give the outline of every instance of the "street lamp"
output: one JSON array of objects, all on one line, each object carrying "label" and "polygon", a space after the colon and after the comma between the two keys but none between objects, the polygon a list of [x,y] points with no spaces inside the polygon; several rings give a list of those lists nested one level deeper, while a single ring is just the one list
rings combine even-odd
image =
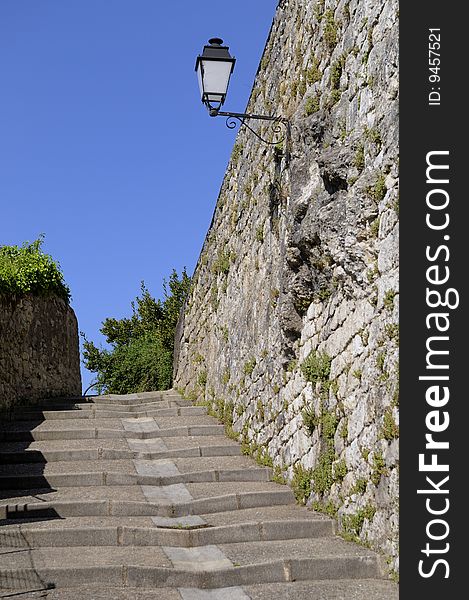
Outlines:
[{"label": "street lamp", "polygon": [[[227,117],[226,124],[228,128],[233,129],[236,125],[235,119],[245,126],[266,144],[277,145],[285,140],[287,147],[286,155],[288,159],[288,148],[290,137],[290,124],[288,120],[282,117],[241,113],[224,112],[220,110],[225,101],[230,78],[233,71],[236,59],[230,55],[228,46],[223,46],[223,40],[219,38],[211,38],[208,45],[204,46],[202,54],[197,57],[195,68],[197,73],[202,103],[207,107],[210,116],[214,117],[219,116]],[[282,133],[282,126],[285,130],[283,137],[270,141],[263,138],[253,129],[247,123],[248,118],[273,122],[273,133],[278,135]]]},{"label": "street lamp", "polygon": [[[230,56],[228,47],[223,45],[223,40],[219,38],[211,38],[208,45],[204,46],[203,53],[197,57],[195,69],[197,73],[202,102],[206,105],[211,116],[217,116],[221,107],[224,103],[231,74],[233,71],[236,59]],[[212,106],[214,102],[218,106]]]}]

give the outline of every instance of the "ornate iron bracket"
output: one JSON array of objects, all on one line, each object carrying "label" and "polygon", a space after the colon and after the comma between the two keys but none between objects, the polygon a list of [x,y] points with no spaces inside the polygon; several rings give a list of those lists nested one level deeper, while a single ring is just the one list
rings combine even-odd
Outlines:
[{"label": "ornate iron bracket", "polygon": [[[209,111],[210,116],[221,116],[226,117],[226,125],[230,130],[236,127],[236,120],[239,121],[240,125],[248,128],[259,140],[268,145],[277,146],[284,143],[284,156],[288,164],[290,156],[290,149],[291,129],[290,122],[286,119],[282,117],[249,114],[218,111],[217,109],[212,108]],[[250,119],[268,121],[272,123],[272,131],[277,137],[272,141],[266,140],[254,129],[246,122]]]}]

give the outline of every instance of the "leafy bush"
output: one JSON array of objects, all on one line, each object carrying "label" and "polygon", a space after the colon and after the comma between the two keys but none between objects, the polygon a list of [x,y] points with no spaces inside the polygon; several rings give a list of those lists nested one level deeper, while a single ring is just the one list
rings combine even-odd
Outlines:
[{"label": "leafy bush", "polygon": [[171,386],[172,366],[172,353],[163,345],[161,337],[156,332],[145,334],[139,338],[132,340],[127,344],[118,346],[112,351],[100,350],[95,347],[91,348],[92,342],[85,341],[86,347],[84,353],[86,366],[89,370],[98,372],[98,382],[100,391],[107,391],[111,393],[123,394],[162,389],[167,389]]},{"label": "leafy bush", "polygon": [[68,303],[70,299],[70,291],[64,280],[59,264],[54,261],[51,256],[44,253],[41,249],[45,236],[41,236],[32,243],[26,242],[21,246],[0,246],[0,294],[24,296],[29,293],[35,295],[57,295]]},{"label": "leafy bush", "polygon": [[312,490],[312,469],[306,469],[301,463],[297,463],[293,470],[292,489],[296,499],[299,504],[306,504]]},{"label": "leafy bush", "polygon": [[306,380],[314,384],[318,382],[326,382],[329,378],[332,359],[324,352],[320,353],[316,351],[312,350],[301,366],[301,370]]},{"label": "leafy bush", "polygon": [[84,343],[83,355],[85,368],[97,374],[96,383],[99,392],[115,393],[120,394],[166,389],[171,388],[174,339],[174,335],[180,311],[188,294],[190,286],[190,279],[184,270],[180,280],[174,269],[168,283],[164,281],[164,300],[154,300],[142,281],[141,288],[141,296],[131,303],[132,317],[119,319],[111,318],[105,319],[100,330],[111,346],[110,350],[97,348],[92,341],[88,341],[83,333]]}]

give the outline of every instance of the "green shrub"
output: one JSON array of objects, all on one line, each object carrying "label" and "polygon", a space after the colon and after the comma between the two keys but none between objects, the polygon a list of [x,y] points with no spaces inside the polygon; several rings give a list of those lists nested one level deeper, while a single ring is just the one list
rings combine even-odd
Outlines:
[{"label": "green shrub", "polygon": [[305,106],[305,116],[309,116],[318,111],[319,111],[320,107],[320,100],[318,95],[313,95],[315,96],[310,96],[306,99]]},{"label": "green shrub", "polygon": [[356,541],[358,538],[365,520],[366,519],[371,522],[376,512],[376,510],[370,503],[363,508],[359,509],[356,514],[343,515],[342,523],[346,539]]},{"label": "green shrub", "polygon": [[[174,334],[180,311],[190,290],[190,279],[184,270],[180,280],[174,269],[168,283],[164,281],[163,286],[165,299],[161,301],[153,298],[142,281],[141,288],[142,294],[131,304],[133,313],[131,317],[122,319],[108,318],[104,320],[100,330],[112,349],[101,349],[95,346],[93,342],[87,340],[84,334],[83,353],[84,364],[87,369],[95,373],[99,392],[122,394],[171,388]],[[204,362],[203,356],[199,354],[194,359],[196,363]]]},{"label": "green shrub", "polygon": [[334,467],[334,480],[337,481],[342,481],[345,477],[348,471],[347,466],[345,459],[341,459]]},{"label": "green shrub", "polygon": [[367,480],[364,478],[358,478],[350,491],[351,495],[356,494],[362,495],[365,493],[367,486]]},{"label": "green shrub", "polygon": [[313,510],[326,514],[332,518],[336,517],[338,512],[337,508],[332,500],[328,500],[327,502],[319,501],[313,501],[312,506]]},{"label": "green shrub", "polygon": [[243,371],[243,373],[249,376],[251,376],[254,369],[256,365],[256,359],[253,357],[248,361],[244,364]]},{"label": "green shrub", "polygon": [[294,467],[294,472],[292,482],[292,486],[293,492],[298,503],[304,505],[309,497],[312,490],[311,486],[312,470],[304,468],[301,463],[297,463]]},{"label": "green shrub", "polygon": [[314,350],[312,350],[301,366],[301,370],[306,380],[314,384],[327,381],[329,378],[332,359],[324,352],[320,353]]},{"label": "green shrub", "polygon": [[311,436],[314,431],[319,424],[321,418],[317,416],[315,412],[314,407],[311,406],[304,409],[301,414],[302,415],[303,423],[306,429]]},{"label": "green shrub", "polygon": [[343,66],[345,62],[342,57],[331,65],[330,74],[330,83],[332,89],[339,89],[341,76],[342,76]]},{"label": "green shrub", "polygon": [[197,380],[198,385],[203,388],[205,388],[207,381],[207,371],[203,371],[199,373]]},{"label": "green shrub", "polygon": [[50,256],[42,252],[41,247],[45,236],[41,236],[32,243],[26,242],[21,246],[0,246],[0,294],[23,296],[29,293],[35,295],[57,295],[68,303],[70,299],[70,291],[64,280],[60,267]]},{"label": "green shrub", "polygon": [[334,19],[334,12],[329,9],[324,14],[325,24],[324,35],[324,39],[328,48],[332,51],[335,47],[337,43],[337,38],[338,28],[337,24]]},{"label": "green shrub", "polygon": [[394,290],[389,289],[391,290],[387,290],[384,296],[383,302],[385,307],[389,309],[392,309],[394,305],[394,299],[397,294],[398,293]]},{"label": "green shrub", "polygon": [[100,355],[93,354],[91,348],[85,349],[84,354],[87,368],[92,371],[99,368],[98,379],[98,387],[100,392],[106,391],[117,394],[124,394],[170,388],[172,375],[172,353],[169,349],[165,348],[161,338],[157,333],[150,333],[131,341],[129,344],[119,346],[113,352],[95,349]]},{"label": "green shrub", "polygon": [[360,171],[362,171],[365,165],[365,160],[364,145],[360,143],[358,147],[357,148],[354,159],[354,166]]},{"label": "green shrub", "polygon": [[399,437],[399,426],[395,422],[392,411],[392,409],[388,407],[384,414],[382,430],[382,435],[386,440],[390,441]]},{"label": "green shrub", "polygon": [[231,252],[225,248],[219,250],[216,258],[212,265],[212,273],[216,274],[216,275],[220,274],[227,275],[230,269],[230,265],[233,258],[233,256]]},{"label": "green shrub", "polygon": [[382,475],[387,475],[388,471],[386,465],[382,452],[378,451],[373,454],[373,471],[371,475],[371,481],[377,486],[379,485]]},{"label": "green shrub", "polygon": [[330,446],[324,453],[320,455],[317,466],[312,470],[312,487],[314,491],[319,494],[323,494],[330,489],[334,481],[332,465],[334,457],[334,453],[333,448]]},{"label": "green shrub", "polygon": [[376,182],[373,186],[368,189],[368,192],[371,198],[378,202],[382,200],[386,196],[387,188],[385,182],[385,176],[382,174],[380,174]]},{"label": "green shrub", "polygon": [[230,380],[231,376],[231,372],[229,368],[225,368],[225,369],[223,372],[221,380],[223,385],[227,385]]},{"label": "green shrub", "polygon": [[308,84],[312,85],[320,80],[322,76],[319,67],[319,62],[317,58],[313,56],[311,66],[307,69],[306,73],[306,77]]},{"label": "green shrub", "polygon": [[338,423],[338,419],[335,412],[324,412],[321,417],[322,431],[322,435],[324,439],[328,440],[333,441],[337,427]]}]

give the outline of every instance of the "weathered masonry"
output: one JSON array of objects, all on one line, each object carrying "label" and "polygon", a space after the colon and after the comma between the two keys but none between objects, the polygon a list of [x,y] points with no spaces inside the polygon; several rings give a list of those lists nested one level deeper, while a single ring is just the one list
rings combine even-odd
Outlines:
[{"label": "weathered masonry", "polygon": [[195,273],[193,289],[178,328],[174,385],[186,395],[208,403],[240,437],[245,447],[290,480],[313,507],[337,517],[344,535],[370,545],[389,556],[390,569],[398,569],[398,210],[398,8],[397,0],[343,1],[295,0],[280,1],[249,101],[248,111],[288,117],[292,124],[292,157],[288,166],[282,161],[282,148],[273,149],[261,144],[248,130],[239,132]]},{"label": "weathered masonry", "polygon": [[26,401],[30,404],[46,397],[81,395],[81,379],[77,321],[73,309],[62,299],[55,296],[39,296],[27,295],[23,297],[0,296],[0,413],[5,412]]}]

